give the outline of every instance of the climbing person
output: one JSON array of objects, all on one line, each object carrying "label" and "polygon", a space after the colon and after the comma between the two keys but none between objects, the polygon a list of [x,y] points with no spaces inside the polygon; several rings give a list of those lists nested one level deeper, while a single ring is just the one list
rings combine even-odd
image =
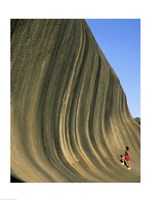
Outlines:
[{"label": "climbing person", "polygon": [[124,165],[126,165],[128,169],[131,169],[130,164],[130,157],[128,151],[129,151],[129,147],[127,145],[126,148],[124,156],[121,155],[121,160],[120,160],[122,165],[126,164]]}]

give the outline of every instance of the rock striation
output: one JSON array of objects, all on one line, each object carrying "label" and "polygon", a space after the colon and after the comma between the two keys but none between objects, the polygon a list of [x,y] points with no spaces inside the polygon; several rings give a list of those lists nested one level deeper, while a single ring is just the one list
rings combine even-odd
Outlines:
[{"label": "rock striation", "polygon": [[[11,175],[25,182],[140,182],[140,127],[131,116],[128,108],[125,94],[117,77],[95,40],[85,20],[71,19],[13,19],[11,22]],[[131,164],[131,171],[124,166],[120,165],[120,154],[123,154],[126,145],[130,146]]]}]

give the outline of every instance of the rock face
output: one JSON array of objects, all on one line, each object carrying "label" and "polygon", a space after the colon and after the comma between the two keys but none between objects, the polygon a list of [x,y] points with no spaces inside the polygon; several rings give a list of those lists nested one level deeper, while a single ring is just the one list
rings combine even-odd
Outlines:
[{"label": "rock face", "polygon": [[[26,182],[140,182],[140,127],[131,116],[127,106],[126,97],[118,79],[116,75],[98,46],[89,28],[84,20],[71,19],[69,20],[48,20],[44,19],[32,20],[22,20],[11,20],[11,174],[15,177]],[[126,144],[130,147],[131,165],[131,171],[124,166],[120,165],[120,154],[124,153]]]}]

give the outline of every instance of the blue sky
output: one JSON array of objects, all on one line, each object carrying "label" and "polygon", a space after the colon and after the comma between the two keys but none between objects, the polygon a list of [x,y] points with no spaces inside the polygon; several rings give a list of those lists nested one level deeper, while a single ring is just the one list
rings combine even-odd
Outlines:
[{"label": "blue sky", "polygon": [[140,117],[140,20],[138,19],[86,19],[86,20],[96,40],[111,66],[114,70],[118,77],[120,81],[127,98],[127,101],[130,112],[133,117]]}]

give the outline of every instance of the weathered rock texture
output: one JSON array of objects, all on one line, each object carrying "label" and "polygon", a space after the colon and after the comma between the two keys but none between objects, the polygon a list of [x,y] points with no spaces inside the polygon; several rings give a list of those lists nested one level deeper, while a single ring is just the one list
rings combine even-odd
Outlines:
[{"label": "weathered rock texture", "polygon": [[[47,20],[43,19],[33,20],[12,20],[11,27],[11,130],[11,172],[13,176],[27,182],[140,182],[140,127],[131,116],[127,106],[126,97],[118,79],[96,42],[85,21],[76,19],[64,20]],[[131,171],[124,166],[120,165],[120,154],[123,154],[126,145],[130,146],[131,164]]]}]

